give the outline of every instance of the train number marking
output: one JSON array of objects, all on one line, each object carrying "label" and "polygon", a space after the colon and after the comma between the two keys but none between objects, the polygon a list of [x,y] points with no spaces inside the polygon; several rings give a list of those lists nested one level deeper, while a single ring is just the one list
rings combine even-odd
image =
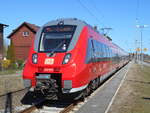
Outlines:
[{"label": "train number marking", "polygon": [[44,64],[49,64],[50,65],[54,64],[54,59],[50,58],[46,58]]}]

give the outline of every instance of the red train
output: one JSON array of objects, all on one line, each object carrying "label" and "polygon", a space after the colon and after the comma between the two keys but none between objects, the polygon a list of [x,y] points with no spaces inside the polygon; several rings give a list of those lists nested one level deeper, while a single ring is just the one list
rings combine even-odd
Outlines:
[{"label": "red train", "polygon": [[49,22],[41,27],[37,33],[28,58],[23,71],[23,78],[26,83],[30,86],[32,91],[37,92],[41,92],[46,95],[53,93],[57,93],[59,95],[68,95],[72,97],[79,95],[87,95],[91,90],[96,88],[102,81],[108,77],[115,71],[124,65],[128,62],[128,54],[122,49],[111,41],[106,37],[100,34],[89,25],[81,20],[75,19],[59,19],[54,21]]}]

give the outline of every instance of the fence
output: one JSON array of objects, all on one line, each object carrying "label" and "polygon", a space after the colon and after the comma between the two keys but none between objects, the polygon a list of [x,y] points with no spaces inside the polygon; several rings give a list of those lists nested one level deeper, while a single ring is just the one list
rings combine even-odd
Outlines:
[{"label": "fence", "polygon": [[[18,112],[17,108],[22,105],[21,100],[24,96],[27,93],[28,89],[24,87],[23,80],[21,74],[22,76],[22,72],[20,70],[20,72],[8,75],[10,74],[4,74],[0,75],[0,113],[16,113]],[[2,71],[0,72],[1,74],[2,72]]]},{"label": "fence", "polygon": [[19,107],[23,105],[22,104],[21,101],[24,96],[28,91],[28,88],[24,88],[26,89],[17,90],[19,91],[10,92],[6,94],[2,95],[0,95],[0,113],[18,113],[20,111]]}]

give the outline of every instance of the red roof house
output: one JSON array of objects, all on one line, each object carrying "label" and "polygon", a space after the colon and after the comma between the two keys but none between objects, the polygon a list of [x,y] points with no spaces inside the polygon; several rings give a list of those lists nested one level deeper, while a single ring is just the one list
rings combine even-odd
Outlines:
[{"label": "red roof house", "polygon": [[28,56],[30,47],[31,47],[31,45],[36,33],[40,27],[33,24],[27,23],[29,22],[26,22],[22,23],[19,27],[12,31],[12,33],[7,37],[10,38],[14,46],[15,54],[16,61],[17,60],[26,60]]}]

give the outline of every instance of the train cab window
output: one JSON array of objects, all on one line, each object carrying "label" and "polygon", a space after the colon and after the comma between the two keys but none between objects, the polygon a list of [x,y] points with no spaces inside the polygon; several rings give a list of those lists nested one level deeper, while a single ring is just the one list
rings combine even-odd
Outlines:
[{"label": "train cab window", "polygon": [[66,52],[69,45],[72,39],[73,35],[75,31],[76,26],[66,25],[64,26],[49,26],[44,28],[42,34],[40,41],[39,51],[42,52],[53,52],[51,51],[58,52]]}]

